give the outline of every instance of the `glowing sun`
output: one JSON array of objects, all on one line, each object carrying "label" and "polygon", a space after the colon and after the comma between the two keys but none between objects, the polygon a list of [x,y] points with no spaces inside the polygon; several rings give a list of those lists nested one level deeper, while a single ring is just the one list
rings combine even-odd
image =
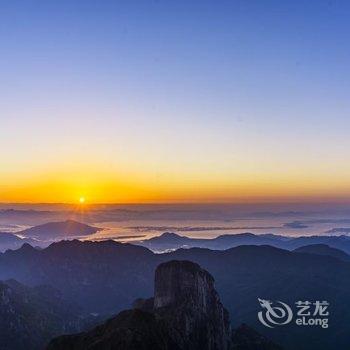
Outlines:
[{"label": "glowing sun", "polygon": [[79,198],[79,200],[80,204],[84,204],[85,202],[85,196],[84,198],[83,196]]}]

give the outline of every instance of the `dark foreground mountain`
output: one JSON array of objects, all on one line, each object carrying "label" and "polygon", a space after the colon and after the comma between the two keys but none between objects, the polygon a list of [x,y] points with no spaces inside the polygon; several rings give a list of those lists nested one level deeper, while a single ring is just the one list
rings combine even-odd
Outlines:
[{"label": "dark foreground mountain", "polygon": [[[0,279],[15,278],[21,282],[29,285],[50,284],[61,291],[66,300],[82,307],[84,313],[114,314],[129,307],[136,298],[150,296],[154,294],[153,279],[155,269],[160,263],[172,260],[189,260],[197,263],[209,272],[216,280],[216,287],[231,316],[231,324],[237,328],[241,323],[249,324],[260,333],[264,334],[287,349],[320,350],[333,350],[335,343],[340,350],[350,348],[350,340],[348,334],[348,324],[350,324],[350,264],[333,257],[306,253],[298,253],[275,248],[270,246],[241,246],[223,251],[216,251],[198,248],[182,249],[166,254],[155,254],[143,247],[109,241],[100,242],[63,241],[50,245],[47,249],[37,250],[27,245],[18,250],[0,254]],[[264,326],[258,321],[257,315],[261,308],[258,299],[281,300],[294,308],[297,301],[329,301],[329,328],[298,326],[294,323],[271,329]]]},{"label": "dark foreground mountain", "polygon": [[348,254],[350,254],[350,237],[346,236],[316,236],[292,237],[270,234],[259,234],[259,235],[250,233],[232,234],[221,235],[215,238],[209,239],[190,238],[188,237],[169,232],[162,233],[162,235],[145,240],[134,242],[133,243],[146,247],[156,252],[163,252],[183,248],[204,248],[218,250],[224,250],[243,245],[268,245],[287,250],[293,250],[303,246],[315,244],[325,244],[331,247],[342,250]]},{"label": "dark foreground mountain", "polygon": [[112,314],[129,307],[132,302],[141,295],[150,295],[153,291],[152,281],[155,268],[159,262],[158,257],[146,248],[111,241],[97,242],[71,240],[73,241],[62,241],[55,243],[44,249],[40,250],[34,248],[27,243],[17,250],[9,250],[4,253],[0,254],[0,279],[8,279],[13,278],[27,285],[32,286],[43,284],[52,285],[63,293],[64,298],[73,303],[80,305],[85,313]]},{"label": "dark foreground mountain", "polygon": [[335,248],[333,248],[325,244],[313,244],[311,245],[303,246],[294,250],[296,252],[303,253],[307,253],[321,255],[332,256],[341,260],[346,261],[350,261],[350,255],[347,254],[343,251],[339,249]]},{"label": "dark foreground mountain", "polygon": [[10,281],[0,282],[0,348],[3,350],[42,349],[52,337],[65,333],[76,332],[82,329],[84,323],[79,313],[79,309],[72,305],[65,302],[58,291],[48,286],[39,286],[34,288],[30,288],[23,285],[14,280],[8,280]]},{"label": "dark foreground mountain", "polygon": [[161,264],[155,271],[155,291],[154,298],[137,302],[135,309],[124,311],[104,324],[84,333],[74,335],[62,336],[51,341],[47,350],[83,350],[87,349],[150,350],[243,350],[247,349],[266,350],[277,350],[281,348],[247,327],[243,325],[232,334],[227,310],[223,306],[214,287],[214,280],[212,276],[198,265],[188,261],[172,261]]}]

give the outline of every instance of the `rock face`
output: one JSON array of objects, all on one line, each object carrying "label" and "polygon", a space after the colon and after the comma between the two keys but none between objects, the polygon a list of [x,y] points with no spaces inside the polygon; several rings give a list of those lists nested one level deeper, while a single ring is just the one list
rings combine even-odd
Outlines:
[{"label": "rock face", "polygon": [[[252,350],[277,350],[281,348],[269,342],[252,330],[245,328],[232,334],[229,319],[228,313],[221,303],[217,292],[214,287],[214,280],[212,276],[198,265],[189,261],[171,261],[158,266],[155,273],[155,293],[154,298],[146,299],[139,299],[135,301],[133,310],[127,310],[122,312],[102,325],[84,333],[63,336],[53,339],[48,346],[47,350],[150,350]],[[254,334],[251,340],[249,334]],[[239,341],[235,344],[234,339]]]},{"label": "rock face", "polygon": [[56,290],[48,286],[28,287],[21,284],[14,280],[0,281],[0,348],[3,350],[15,350],[26,349],[31,350],[42,349],[51,338],[63,333],[76,332],[82,329],[83,321],[74,306],[66,303],[61,298],[60,293]]},{"label": "rock face", "polygon": [[162,317],[167,323],[172,331],[172,335],[183,348],[193,349],[224,350],[228,349],[230,342],[230,325],[228,312],[224,308],[214,287],[214,280],[212,276],[198,265],[188,261],[171,261],[162,264],[156,269],[155,278],[154,312]]}]

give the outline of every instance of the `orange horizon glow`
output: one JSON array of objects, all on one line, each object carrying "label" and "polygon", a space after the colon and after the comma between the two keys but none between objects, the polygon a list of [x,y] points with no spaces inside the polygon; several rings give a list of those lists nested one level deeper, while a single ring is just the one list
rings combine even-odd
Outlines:
[{"label": "orange horizon glow", "polygon": [[101,203],[107,204],[118,203],[130,204],[135,203],[227,203],[297,202],[330,201],[338,202],[347,201],[350,196],[350,187],[341,179],[332,182],[332,186],[328,186],[328,181],[303,181],[299,178],[293,179],[271,179],[270,183],[266,178],[254,179],[243,179],[238,177],[231,180],[224,177],[218,177],[210,179],[204,177],[195,179],[195,177],[152,179],[146,176],[142,179],[137,177],[125,179],[116,177],[114,181],[112,176],[103,176],[86,178],[78,176],[69,178],[62,176],[56,179],[46,176],[46,180],[41,177],[36,181],[24,181],[20,184],[8,184],[0,189],[0,202],[5,203],[78,203],[82,205]]},{"label": "orange horizon glow", "polygon": [[[207,5],[190,20],[192,13],[176,6],[168,10],[140,11],[135,22],[135,9],[121,6],[112,11],[108,3],[97,12],[63,5],[60,11],[50,5],[45,11],[29,11],[27,15],[10,6],[3,9],[2,42],[1,88],[0,119],[0,203],[74,203],[83,209],[94,203],[229,203],[337,201],[350,201],[349,131],[350,126],[348,88],[349,74],[346,45],[348,22],[347,16],[336,16],[330,31],[327,11],[289,11],[289,4],[285,9],[290,23],[298,23],[298,29],[281,21],[280,11],[268,11],[260,5],[236,6],[232,1],[218,6],[213,2],[212,13]],[[208,36],[208,13],[214,22]],[[24,20],[12,21],[13,16],[25,16]],[[322,33],[323,40],[315,40],[316,33]]]},{"label": "orange horizon glow", "polygon": [[111,204],[120,203],[246,203],[312,202],[316,201],[339,202],[348,201],[350,195],[349,170],[337,171],[323,163],[314,164],[300,161],[298,167],[294,164],[277,167],[273,162],[267,160],[257,165],[244,158],[228,165],[221,161],[214,164],[206,163],[199,159],[196,163],[187,163],[175,159],[172,161],[141,163],[115,161],[109,162],[104,159],[97,161],[98,156],[79,162],[73,158],[70,162],[57,161],[57,163],[40,162],[25,171],[21,171],[19,166],[5,167],[6,173],[0,173],[0,203],[81,203],[80,198],[85,197],[85,205],[97,203]]}]

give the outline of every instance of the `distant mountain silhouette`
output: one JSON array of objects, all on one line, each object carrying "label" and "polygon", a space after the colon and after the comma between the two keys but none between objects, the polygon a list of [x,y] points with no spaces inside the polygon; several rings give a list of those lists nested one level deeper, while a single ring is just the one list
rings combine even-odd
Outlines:
[{"label": "distant mountain silhouette", "polygon": [[307,245],[314,244],[325,244],[331,247],[339,249],[350,255],[350,237],[342,235],[343,236],[309,236],[299,237],[293,238],[286,242],[285,246],[282,246],[282,248],[293,250],[300,247]]},{"label": "distant mountain silhouette", "polygon": [[301,229],[308,228],[308,227],[305,223],[298,221],[293,221],[295,222],[285,223],[283,226],[283,227],[297,229]]},{"label": "distant mountain silhouette", "polygon": [[214,280],[212,276],[198,265],[189,261],[171,261],[157,266],[155,274],[154,298],[137,302],[138,306],[133,310],[124,311],[104,324],[84,333],[74,335],[62,336],[51,341],[47,349],[54,350],[116,349],[121,350],[241,350],[249,349],[264,350],[277,350],[281,348],[246,326],[242,326],[232,334],[228,313],[223,306],[214,287]]},{"label": "distant mountain silhouette", "polygon": [[99,231],[101,229],[96,227],[91,226],[72,220],[67,220],[60,222],[52,222],[40,225],[18,232],[21,236],[39,239],[50,240],[59,239],[63,239],[71,237],[86,236],[90,235]]},{"label": "distant mountain silhouette", "polygon": [[[233,326],[238,327],[237,322],[246,323],[288,349],[317,350],[332,349],[331,345],[336,342],[340,348],[350,348],[347,326],[350,322],[350,264],[330,256],[292,252],[269,246],[241,246],[222,251],[216,251],[198,248],[182,249],[166,254],[155,254],[143,247],[111,241],[97,242],[82,242],[74,240],[55,243],[44,249],[38,250],[26,245],[20,249],[0,254],[0,279],[14,278],[23,283],[31,285],[49,284],[61,291],[64,298],[82,307],[84,313],[113,314],[129,307],[133,301],[141,296],[153,296],[153,277],[156,266],[170,260],[189,260],[197,263],[212,274],[216,281],[216,286],[224,304],[230,313]],[[267,329],[257,321],[257,313],[260,309],[258,298],[281,300],[291,305],[300,300],[327,300],[331,305],[331,328],[325,329],[289,325],[276,330]]]},{"label": "distant mountain silhouette", "polygon": [[191,248],[195,247],[219,250],[223,250],[242,245],[270,245],[279,248],[291,250],[307,245],[314,244],[326,244],[331,247],[339,249],[349,254],[350,254],[350,237],[344,236],[310,236],[296,237],[296,238],[278,235],[268,234],[259,234],[259,235],[250,233],[232,234],[221,235],[215,238],[209,239],[190,238],[173,233],[166,232],[162,235],[145,240],[134,242],[133,243],[146,247],[154,251],[167,251],[182,248]]},{"label": "distant mountain silhouette", "polygon": [[331,234],[339,234],[337,233],[345,234],[349,234],[350,232],[350,227],[335,227],[337,228],[333,228],[327,231],[326,232],[326,233]]},{"label": "distant mountain silhouette", "polygon": [[2,252],[8,249],[17,249],[21,247],[24,243],[30,243],[34,245],[35,245],[35,241],[31,239],[27,239],[21,238],[12,233],[6,232],[0,232],[0,252]]},{"label": "distant mountain silhouette", "polygon": [[280,236],[268,235],[255,235],[251,233],[231,234],[221,235],[215,238],[211,239],[190,238],[188,237],[169,232],[162,233],[162,235],[145,240],[132,243],[137,244],[148,248],[155,251],[159,251],[172,250],[182,248],[190,248],[195,247],[222,250],[241,245],[269,245],[277,244]]},{"label": "distant mountain silhouette", "polygon": [[29,228],[15,233],[5,232],[0,232],[0,252],[4,252],[8,249],[19,249],[24,243],[28,243],[34,246],[42,247],[46,247],[54,241],[71,238],[75,238],[92,235],[102,229],[91,226],[72,220],[65,220],[67,221],[55,222],[51,222]]},{"label": "distant mountain silhouette", "polygon": [[347,254],[343,251],[339,249],[333,248],[325,244],[313,244],[311,245],[303,246],[294,250],[294,252],[305,253],[316,254],[321,255],[332,256],[341,260],[346,261],[350,261],[350,255]]}]

